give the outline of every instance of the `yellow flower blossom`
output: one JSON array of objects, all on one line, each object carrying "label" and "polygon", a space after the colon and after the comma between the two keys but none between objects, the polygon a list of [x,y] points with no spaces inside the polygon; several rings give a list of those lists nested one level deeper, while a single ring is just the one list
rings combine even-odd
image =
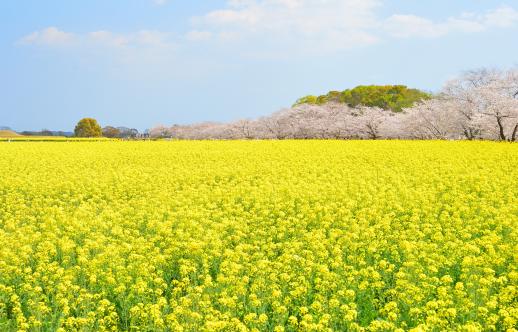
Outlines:
[{"label": "yellow flower blossom", "polygon": [[487,142],[335,141],[311,141],[153,142],[80,141],[0,144],[0,329],[8,331],[258,331],[514,331],[518,323],[518,272],[516,247],[518,236],[518,145]]}]

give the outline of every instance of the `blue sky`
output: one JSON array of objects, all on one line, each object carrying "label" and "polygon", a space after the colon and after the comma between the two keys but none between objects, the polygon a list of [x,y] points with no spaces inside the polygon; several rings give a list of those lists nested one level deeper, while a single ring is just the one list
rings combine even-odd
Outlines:
[{"label": "blue sky", "polygon": [[437,91],[444,82],[465,70],[482,67],[509,67],[518,65],[518,0],[491,1],[487,0],[426,1],[408,0],[232,0],[76,0],[2,0],[0,7],[0,126],[9,126],[17,130],[42,129],[71,130],[79,119],[87,116],[97,118],[102,125],[128,126],[143,129],[159,124],[188,123],[206,120],[225,121],[265,115],[292,104],[298,97],[353,87],[360,84],[403,84],[431,91]]}]

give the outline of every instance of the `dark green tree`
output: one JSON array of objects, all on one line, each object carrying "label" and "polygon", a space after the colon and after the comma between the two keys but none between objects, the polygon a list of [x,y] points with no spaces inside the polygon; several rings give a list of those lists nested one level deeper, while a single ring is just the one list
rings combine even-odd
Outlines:
[{"label": "dark green tree", "polygon": [[91,118],[82,118],[77,124],[75,128],[74,133],[76,137],[102,137],[102,131],[101,127],[95,119]]},{"label": "dark green tree", "polygon": [[303,97],[297,100],[295,104],[297,105],[304,104],[316,104],[317,102],[317,97],[315,96],[310,95]]},{"label": "dark green tree", "polygon": [[406,108],[411,107],[417,102],[424,100],[430,99],[431,95],[425,92],[402,85],[392,85],[380,86],[372,85],[370,86],[360,86],[340,92],[341,91],[332,91],[325,95],[319,96],[309,96],[299,99],[295,105],[306,104],[316,104],[321,105],[330,102],[334,102],[345,103],[352,107],[362,106],[379,107],[385,110],[390,110],[395,112],[399,112]]}]

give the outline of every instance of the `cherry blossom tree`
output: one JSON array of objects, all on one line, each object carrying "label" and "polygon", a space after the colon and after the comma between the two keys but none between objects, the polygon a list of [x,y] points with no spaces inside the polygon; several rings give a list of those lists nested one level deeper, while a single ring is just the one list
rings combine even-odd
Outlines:
[{"label": "cherry blossom tree", "polygon": [[167,127],[163,125],[158,125],[151,129],[149,133],[150,137],[155,138],[162,138],[170,136],[170,129]]},{"label": "cherry blossom tree", "polygon": [[424,139],[460,139],[462,131],[461,117],[460,113],[456,111],[456,103],[443,99],[431,99],[420,103],[409,109],[406,109],[402,117],[402,131],[411,138]]},{"label": "cherry blossom tree", "polygon": [[378,107],[360,107],[354,111],[355,118],[353,122],[353,131],[355,128],[360,137],[376,140],[382,138],[387,138],[385,124],[388,124],[389,117],[393,114],[391,111],[386,111]]},{"label": "cherry blossom tree", "polygon": [[441,91],[434,96],[400,112],[365,106],[352,107],[332,100],[325,103],[299,103],[294,106],[254,120],[239,120],[228,123],[205,122],[189,125],[176,125],[171,127],[157,126],[151,130],[151,137],[170,137],[178,139],[346,139],[354,138],[373,139],[392,139],[396,138],[417,139],[493,139],[513,142],[518,140],[518,69],[506,70],[496,70],[483,69],[467,72],[453,80],[449,81]]}]

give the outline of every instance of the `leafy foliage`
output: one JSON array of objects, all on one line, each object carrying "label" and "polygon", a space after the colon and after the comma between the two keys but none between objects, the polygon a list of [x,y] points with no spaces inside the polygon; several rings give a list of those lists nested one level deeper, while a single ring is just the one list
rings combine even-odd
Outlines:
[{"label": "leafy foliage", "polygon": [[102,133],[104,137],[111,138],[116,138],[120,136],[120,130],[112,126],[107,126],[103,128],[102,129]]},{"label": "leafy foliage", "polygon": [[49,137],[54,136],[65,137],[69,137],[74,135],[74,133],[62,131],[54,131],[46,129],[42,129],[41,131],[22,131],[20,134],[24,136],[30,136]]},{"label": "leafy foliage", "polygon": [[95,119],[91,118],[84,118],[79,121],[74,130],[74,133],[76,137],[101,137],[102,135],[102,131],[101,127]]},{"label": "leafy foliage", "polygon": [[319,96],[307,96],[299,99],[294,105],[307,104],[313,104],[322,105],[331,102],[344,103],[352,107],[364,106],[375,107],[396,112],[400,112],[405,108],[411,107],[417,102],[430,99],[431,95],[417,89],[411,89],[403,85],[391,85],[381,86],[372,85],[368,86],[359,86],[352,89],[341,91],[330,91],[328,94]]},{"label": "leafy foliage", "polygon": [[134,138],[138,136],[139,135],[139,131],[137,129],[124,127],[119,127],[107,126],[102,129],[103,135],[104,137],[113,138]]}]

